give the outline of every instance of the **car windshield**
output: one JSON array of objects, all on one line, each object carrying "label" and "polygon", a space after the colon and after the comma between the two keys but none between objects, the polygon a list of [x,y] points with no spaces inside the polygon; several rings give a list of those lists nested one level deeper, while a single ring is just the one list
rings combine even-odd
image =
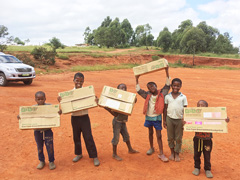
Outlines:
[{"label": "car windshield", "polygon": [[0,54],[0,63],[22,63],[20,60],[13,56],[1,56]]}]

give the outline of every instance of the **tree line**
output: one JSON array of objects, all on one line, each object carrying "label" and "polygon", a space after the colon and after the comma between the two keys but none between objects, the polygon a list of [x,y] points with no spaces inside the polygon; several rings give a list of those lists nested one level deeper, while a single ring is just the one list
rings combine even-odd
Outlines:
[{"label": "tree line", "polygon": [[135,47],[144,46],[152,46],[159,47],[165,52],[169,51],[183,53],[194,54],[198,52],[226,53],[238,53],[239,49],[238,47],[234,47],[231,42],[232,38],[227,31],[222,35],[218,29],[208,25],[205,21],[200,22],[196,27],[194,27],[192,21],[188,19],[189,20],[182,21],[178,28],[171,33],[166,26],[160,31],[158,36],[154,41],[154,37],[151,33],[152,28],[149,24],[139,25],[133,30],[130,22],[125,18],[121,23],[118,17],[112,20],[108,15],[97,29],[91,30],[90,27],[86,27],[84,34],[83,33],[85,43],[92,45],[97,45],[101,47],[108,47],[124,48],[132,46],[137,46]]}]

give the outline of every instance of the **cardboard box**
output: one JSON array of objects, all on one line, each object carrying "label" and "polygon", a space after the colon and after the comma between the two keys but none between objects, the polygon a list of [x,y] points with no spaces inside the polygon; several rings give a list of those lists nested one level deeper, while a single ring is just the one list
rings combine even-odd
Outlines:
[{"label": "cardboard box", "polygon": [[19,114],[20,118],[19,123],[19,128],[22,129],[41,129],[48,128],[59,127],[60,125],[60,116],[58,113],[59,109],[59,105],[41,105],[37,106],[21,106],[19,109]]},{"label": "cardboard box", "polygon": [[91,86],[84,87],[77,89],[72,90],[63,92],[60,92],[59,95],[62,99],[60,103],[61,105],[62,113],[65,114],[74,112],[91,108],[98,106],[95,100],[95,93],[94,88],[91,84]]},{"label": "cardboard box", "polygon": [[225,121],[227,117],[226,107],[193,107],[191,108],[184,108],[184,121],[186,121],[186,123],[184,126],[184,130],[186,131],[203,132],[222,133],[228,133],[227,124]]},{"label": "cardboard box", "polygon": [[117,112],[128,115],[131,115],[135,102],[136,96],[136,94],[118,89],[107,86],[104,86],[98,103],[100,105],[98,106],[107,107]]},{"label": "cardboard box", "polygon": [[161,59],[153,61],[149,63],[134,67],[133,66],[133,71],[135,76],[140,75],[151,73],[157,71],[162,70],[166,68],[168,64],[168,61],[166,59],[162,58]]}]

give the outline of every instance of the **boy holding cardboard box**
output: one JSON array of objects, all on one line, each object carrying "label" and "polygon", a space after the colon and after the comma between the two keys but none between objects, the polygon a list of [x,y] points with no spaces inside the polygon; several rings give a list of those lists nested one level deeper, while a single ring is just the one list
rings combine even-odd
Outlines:
[{"label": "boy holding cardboard box", "polygon": [[168,162],[168,158],[166,158],[163,152],[162,137],[161,133],[162,127],[162,115],[164,108],[164,96],[167,95],[170,88],[170,79],[168,69],[168,65],[165,69],[167,78],[165,86],[162,89],[158,90],[157,87],[156,83],[152,82],[148,82],[147,87],[149,91],[147,92],[141,89],[139,85],[139,75],[135,76],[136,80],[136,89],[139,95],[143,97],[145,100],[143,112],[144,115],[146,115],[145,120],[144,126],[148,128],[149,132],[149,138],[150,148],[147,152],[147,156],[153,154],[154,150],[153,143],[153,127],[155,128],[157,137],[157,140],[159,148],[159,153],[161,153],[157,156],[164,162]]},{"label": "boy holding cardboard box", "polygon": [[[71,120],[73,132],[73,136],[75,147],[75,152],[76,156],[73,160],[73,162],[77,162],[83,157],[82,153],[81,138],[81,133],[83,133],[83,137],[85,142],[88,153],[90,158],[92,158],[95,166],[99,166],[101,164],[100,163],[97,156],[97,151],[95,143],[92,135],[90,119],[89,118],[87,109],[83,109],[85,110],[80,110],[72,113]],[[82,88],[84,81],[84,75],[81,73],[76,73],[73,80],[75,87],[74,89],[77,89]],[[61,102],[61,96],[59,96],[57,101]],[[97,102],[97,97],[96,100]]]},{"label": "boy holding cardboard box", "polygon": [[[120,132],[122,135],[124,143],[125,141],[126,143],[128,148],[128,152],[131,154],[138,153],[138,151],[134,150],[131,145],[130,140],[129,134],[127,130],[126,123],[128,120],[128,115],[123,114],[113,111],[109,108],[107,107],[103,107],[114,116],[112,123],[113,127],[113,137],[112,141],[113,149],[113,153],[112,157],[117,160],[120,161],[123,159],[117,155],[117,145],[119,141]],[[117,88],[118,89],[125,91],[127,90],[127,86],[124,84],[119,84]]]},{"label": "boy holding cardboard box", "polygon": [[[205,173],[207,178],[212,178],[213,176],[211,172],[211,166],[210,159],[212,148],[212,133],[196,132],[195,135],[194,139],[193,137],[194,147],[194,166],[195,168],[192,173],[193,174],[197,176],[199,175],[200,171],[200,166],[201,162],[200,158],[201,156],[201,152],[203,152],[204,158],[204,167]],[[197,104],[197,107],[208,107],[208,103],[204,100],[199,100]],[[230,121],[228,117],[224,120],[228,123]]]},{"label": "boy holding cardboard box", "polygon": [[[52,128],[47,128],[43,129],[38,129],[34,130],[34,134],[36,143],[37,143],[38,155],[40,162],[37,167],[37,169],[42,169],[45,165],[45,158],[43,153],[43,149],[44,143],[45,142],[46,147],[49,159],[49,169],[52,170],[56,168],[55,164],[54,163],[55,158],[54,157],[53,138],[53,133],[51,129]],[[39,91],[35,93],[35,100],[37,103],[38,104],[34,106],[43,105],[49,105],[51,104],[45,103],[46,99],[46,96],[44,92],[40,91]],[[20,119],[20,117],[18,114],[17,118]],[[59,114],[61,114],[61,110],[60,109]]]}]

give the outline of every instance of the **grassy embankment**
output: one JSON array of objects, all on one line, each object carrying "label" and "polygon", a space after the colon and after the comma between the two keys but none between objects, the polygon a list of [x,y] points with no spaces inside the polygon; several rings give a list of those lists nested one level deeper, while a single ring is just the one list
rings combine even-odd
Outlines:
[{"label": "grassy embankment", "polygon": [[[146,50],[146,47],[135,47],[127,48],[128,50],[120,52],[108,53],[117,49],[113,48],[100,48],[96,46],[82,47],[72,46],[74,47],[67,47],[63,49],[57,49],[58,56],[60,59],[67,60],[69,56],[76,55],[85,55],[91,56],[96,58],[103,57],[110,57],[122,55],[136,54],[141,55],[145,54],[149,54],[153,56],[153,61],[157,55],[161,54],[168,55],[179,55],[179,53],[174,52],[166,53],[162,52],[159,48],[153,47],[148,47],[148,50]],[[66,70],[59,69],[53,70],[49,70],[46,67],[46,71],[37,70],[37,73],[61,73],[67,71],[101,71],[115,69],[129,69],[139,64],[122,64],[120,65],[106,65],[84,66],[76,66]],[[180,59],[177,63],[169,63],[169,66],[173,68],[198,68],[217,69],[240,70],[240,68],[231,67],[225,66],[218,67],[206,66],[192,66],[187,64],[181,63]],[[29,53],[37,46],[8,46],[7,53],[17,54],[21,52],[22,53],[24,52]],[[200,53],[195,56],[215,57],[222,58],[229,58],[240,59],[239,54],[224,54],[204,53]],[[50,48],[47,45],[46,48]],[[193,55],[188,55],[191,56]]]}]

